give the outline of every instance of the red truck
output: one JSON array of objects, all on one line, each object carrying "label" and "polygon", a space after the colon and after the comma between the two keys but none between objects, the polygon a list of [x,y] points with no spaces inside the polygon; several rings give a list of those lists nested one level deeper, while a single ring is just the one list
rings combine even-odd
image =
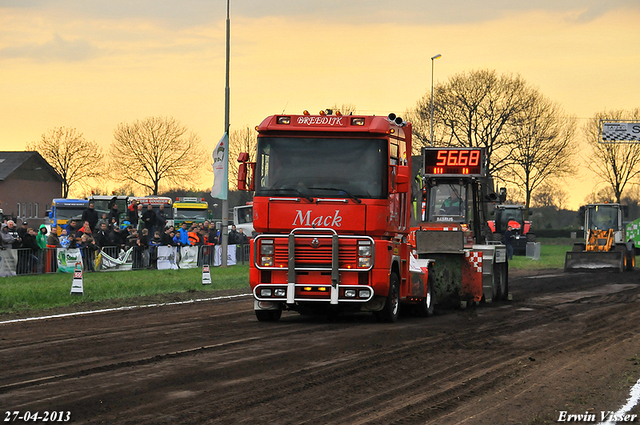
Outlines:
[{"label": "red truck", "polygon": [[407,304],[425,317],[433,312],[430,260],[418,260],[412,256],[412,247],[409,242],[411,199],[411,124],[392,114],[387,117],[331,114],[310,115],[306,113],[302,115],[275,115],[267,117],[258,127],[256,163],[248,162],[249,154],[239,154],[239,189],[255,190],[253,201],[253,224],[258,235],[251,241],[250,283],[254,297],[254,310],[259,321],[278,321],[283,310],[330,315],[345,311],[369,311],[380,321],[395,322],[401,305]]}]

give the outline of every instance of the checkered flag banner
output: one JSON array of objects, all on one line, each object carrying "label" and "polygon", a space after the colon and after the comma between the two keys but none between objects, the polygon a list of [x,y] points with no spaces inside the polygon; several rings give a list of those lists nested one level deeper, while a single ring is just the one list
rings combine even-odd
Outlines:
[{"label": "checkered flag banner", "polygon": [[636,143],[640,142],[640,122],[636,121],[619,122],[611,122],[601,121],[601,143]]}]

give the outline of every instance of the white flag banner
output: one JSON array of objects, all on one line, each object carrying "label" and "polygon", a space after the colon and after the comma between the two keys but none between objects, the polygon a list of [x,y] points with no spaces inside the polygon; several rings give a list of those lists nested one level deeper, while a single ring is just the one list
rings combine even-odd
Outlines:
[{"label": "white flag banner", "polygon": [[228,183],[228,166],[229,140],[228,135],[225,131],[225,133],[213,151],[213,165],[214,178],[211,195],[214,198],[225,200],[227,199]]},{"label": "white flag banner", "polygon": [[158,270],[169,270],[167,269],[177,270],[178,268],[176,261],[177,248],[168,246],[158,246],[158,250],[157,267]]},{"label": "white flag banner", "polygon": [[[229,245],[227,248],[227,265],[231,266],[236,264],[236,245]],[[214,266],[221,266],[222,262],[222,246],[216,244],[215,251]]]},{"label": "white flag banner", "polygon": [[0,277],[16,276],[17,256],[17,251],[10,249],[0,250]]},{"label": "white flag banner", "polygon": [[199,246],[182,246],[180,249],[181,256],[178,265],[180,269],[194,268],[198,267],[198,260]]},{"label": "white flag banner", "polygon": [[133,249],[125,250],[120,250],[117,257],[113,257],[104,252],[103,251],[101,256],[102,260],[101,269],[110,271],[123,270],[132,270],[132,266],[133,262],[132,258]]}]

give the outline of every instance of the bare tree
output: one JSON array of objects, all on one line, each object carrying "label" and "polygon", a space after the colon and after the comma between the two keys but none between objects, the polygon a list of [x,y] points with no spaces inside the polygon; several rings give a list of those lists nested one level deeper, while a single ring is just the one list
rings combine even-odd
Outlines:
[{"label": "bare tree", "polygon": [[608,143],[600,143],[600,120],[640,120],[640,107],[630,111],[619,110],[597,113],[585,126],[585,136],[592,149],[588,162],[588,166],[600,179],[611,187],[616,202],[620,202],[623,192],[628,184],[634,180],[640,173],[640,143],[626,143],[622,142]]},{"label": "bare tree", "polygon": [[[434,87],[434,146],[486,147],[488,174],[494,175],[509,163],[509,124],[514,117],[531,107],[531,90],[520,76],[504,75],[498,76],[494,70],[479,70],[454,75],[447,83]],[[416,108],[409,112],[409,118],[412,122],[416,148],[430,145],[429,127],[431,98],[427,93],[417,104]]]},{"label": "bare tree", "polygon": [[163,117],[151,117],[143,120],[138,120],[131,124],[121,123],[114,132],[114,141],[111,146],[111,157],[110,168],[114,178],[118,181],[127,181],[146,189],[153,194],[157,195],[161,183],[172,184],[179,184],[182,188],[195,183],[195,176],[208,163],[198,137],[173,118]]},{"label": "bare tree", "polygon": [[529,209],[533,192],[542,186],[547,180],[563,178],[575,174],[577,170],[573,158],[576,153],[576,146],[574,140],[577,121],[575,117],[567,117],[559,105],[547,99],[535,91],[530,91],[529,107],[512,117],[507,131],[511,138],[510,149],[510,159],[507,166],[498,176],[503,180],[514,184],[523,192],[525,200],[525,209]]},{"label": "bare tree", "polygon": [[237,161],[238,155],[242,152],[248,152],[250,161],[255,161],[257,152],[257,135],[255,131],[248,126],[238,130],[234,130],[230,132],[229,145],[229,183],[235,187],[237,187],[237,181],[239,164]]},{"label": "bare tree", "polygon": [[63,179],[62,196],[67,199],[72,186],[77,183],[84,184],[90,178],[101,176],[103,154],[94,142],[90,142],[85,139],[82,133],[78,132],[75,128],[57,127],[43,134],[40,141],[27,144],[26,149],[30,151],[37,151],[55,170]]},{"label": "bare tree", "polygon": [[351,115],[356,113],[356,106],[352,104],[347,104],[343,103],[343,104],[339,106],[336,102],[333,106],[334,107],[328,108],[333,111],[333,113],[339,112],[343,115]]},{"label": "bare tree", "polygon": [[553,207],[557,210],[564,209],[568,198],[568,192],[562,189],[560,185],[551,180],[546,180],[532,195],[532,203],[534,207]]}]

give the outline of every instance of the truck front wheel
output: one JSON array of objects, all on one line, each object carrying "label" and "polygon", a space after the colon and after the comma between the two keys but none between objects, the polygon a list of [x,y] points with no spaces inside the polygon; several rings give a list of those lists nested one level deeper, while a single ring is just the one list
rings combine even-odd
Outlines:
[{"label": "truck front wheel", "polygon": [[378,321],[394,323],[398,320],[400,304],[399,295],[399,279],[396,273],[391,273],[390,278],[389,292],[385,301],[385,305],[381,311],[373,313]]}]

